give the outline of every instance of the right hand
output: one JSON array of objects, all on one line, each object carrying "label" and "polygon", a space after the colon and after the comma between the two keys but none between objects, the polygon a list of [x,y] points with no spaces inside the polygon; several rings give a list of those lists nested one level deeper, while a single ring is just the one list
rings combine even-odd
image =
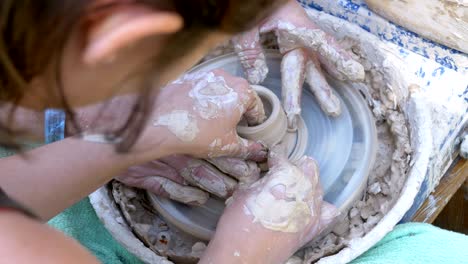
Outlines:
[{"label": "right hand", "polygon": [[147,151],[147,161],[162,157],[158,149],[164,149],[163,157],[178,154],[185,154],[200,158],[233,157],[257,161],[265,161],[267,153],[266,148],[259,143],[240,138],[237,133],[236,128],[241,119],[245,118],[250,125],[260,124],[265,118],[265,114],[261,100],[245,79],[233,76],[222,70],[213,70],[215,71],[189,74],[162,89],[158,95],[155,103],[156,107],[150,117],[150,121],[133,150],[142,151]]},{"label": "right hand", "polygon": [[116,177],[117,180],[129,186],[147,190],[157,195],[165,197],[183,203],[193,205],[203,205],[209,198],[209,193],[221,198],[228,198],[232,194],[239,184],[249,184],[254,182],[260,178],[260,170],[255,162],[234,158],[214,158],[207,161],[194,158],[184,155],[175,155],[139,166],[135,166],[130,168],[120,176]]},{"label": "right hand", "polygon": [[253,29],[238,36],[233,39],[235,50],[239,57],[241,64],[248,79],[253,84],[259,84],[263,82],[268,73],[266,58],[260,42],[260,33],[275,32],[280,51],[283,56],[281,66],[283,107],[287,115],[289,129],[297,130],[297,121],[301,111],[301,99],[303,83],[307,82],[311,91],[315,96],[319,105],[326,114],[332,116],[339,116],[341,112],[341,103],[325,77],[323,70],[327,71],[330,75],[339,80],[348,81],[363,81],[365,77],[365,68],[356,61],[342,48],[335,42],[334,38],[323,31],[309,18],[303,7],[295,0],[290,0],[271,16]]}]

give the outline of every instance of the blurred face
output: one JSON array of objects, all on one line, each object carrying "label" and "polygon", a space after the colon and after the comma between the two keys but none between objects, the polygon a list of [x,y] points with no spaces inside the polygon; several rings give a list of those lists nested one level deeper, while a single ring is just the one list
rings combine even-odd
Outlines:
[{"label": "blurred face", "polygon": [[[62,80],[62,89],[67,100],[71,107],[78,107],[97,103],[119,94],[137,93],[145,81],[150,80],[151,85],[156,89],[176,78],[195,64],[212,48],[231,37],[223,33],[209,32],[199,41],[195,42],[190,51],[176,61],[173,67],[162,67],[146,71],[144,67],[161,56],[161,50],[166,46],[171,34],[176,34],[183,24],[177,14],[156,14],[152,11],[138,10],[129,10],[119,14],[112,15],[86,29],[78,27],[74,29],[64,49],[61,68]],[[55,84],[53,77],[55,68],[46,68],[44,73],[34,78],[30,88],[20,105],[38,110],[55,107],[60,108],[60,96],[52,93],[58,89],[51,89]]]},{"label": "blurred face", "polygon": [[154,88],[160,87],[175,79],[197,63],[208,51],[221,42],[227,39],[227,36],[217,33],[212,33],[204,38],[201,43],[195,44],[187,55],[179,59],[174,63],[176,67],[165,67],[157,68],[149,72],[143,69],[146,64],[153,60],[158,60],[160,56],[160,52],[166,43],[167,36],[155,36],[149,37],[121,49],[116,53],[104,58],[98,62],[92,65],[87,64],[83,62],[79,46],[77,45],[78,41],[71,40],[64,55],[63,73],[64,87],[65,93],[72,106],[80,106],[98,102],[106,99],[117,94],[138,93],[140,86],[144,80],[156,79],[153,83]]}]

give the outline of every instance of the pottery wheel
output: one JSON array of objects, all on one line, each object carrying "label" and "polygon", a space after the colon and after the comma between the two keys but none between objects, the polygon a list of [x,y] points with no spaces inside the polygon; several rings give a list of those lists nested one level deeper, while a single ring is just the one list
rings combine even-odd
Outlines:
[{"label": "pottery wheel", "polygon": [[[302,108],[302,115],[297,132],[288,132],[285,139],[288,143],[291,158],[296,159],[303,155],[308,155],[317,160],[320,168],[320,177],[326,201],[333,204],[342,211],[348,209],[351,204],[361,197],[375,156],[376,136],[375,126],[372,115],[364,99],[357,90],[348,87],[343,83],[329,79],[329,82],[338,94],[342,104],[342,114],[338,117],[329,117],[321,109],[305,83],[301,102]],[[181,204],[149,193],[149,198],[152,204],[170,226],[198,239],[208,241],[214,233],[217,222],[224,208],[224,201],[212,196],[205,205],[198,207]],[[206,62],[196,67],[192,71],[206,71],[221,68],[236,76],[244,76],[239,61],[235,55],[225,55]],[[281,76],[280,72],[281,56],[276,52],[268,52],[267,57],[267,63],[270,71],[265,81],[261,85],[268,88],[281,99]]]}]

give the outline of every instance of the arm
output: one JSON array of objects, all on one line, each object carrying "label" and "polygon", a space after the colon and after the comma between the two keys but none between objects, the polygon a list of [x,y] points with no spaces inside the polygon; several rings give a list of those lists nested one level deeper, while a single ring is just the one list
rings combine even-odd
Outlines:
[{"label": "arm", "polygon": [[10,212],[3,212],[0,216],[0,231],[1,235],[0,244],[0,258],[1,262],[14,263],[43,263],[56,264],[54,263],[80,264],[84,263],[89,264],[95,264],[99,263],[96,258],[79,245],[79,243],[48,226],[37,222],[17,212],[12,211]]},{"label": "arm", "polygon": [[26,157],[17,155],[0,160],[0,168],[2,168],[2,174],[0,178],[0,185],[9,196],[26,206],[45,220],[49,219],[66,208],[83,198],[110,180],[116,175],[130,166],[138,163],[139,159],[138,155],[126,154],[116,154],[112,145],[86,142],[73,138],[69,138],[62,141],[41,147],[26,153]]},{"label": "arm", "polygon": [[[199,80],[194,78],[162,89],[155,104],[156,108],[148,117],[148,124],[129,154],[116,154],[112,145],[85,142],[74,137],[36,149],[27,153],[26,157],[14,156],[0,160],[0,167],[3,172],[0,178],[0,186],[13,198],[28,207],[44,219],[48,219],[92,192],[132,165],[141,164],[173,154],[186,154],[198,157],[215,157],[226,156],[239,157],[262,161],[266,153],[264,147],[258,143],[241,139],[236,132],[236,127],[243,115],[252,118],[262,119],[257,110],[257,97],[245,80],[231,76],[222,71],[213,71],[212,75],[220,79],[233,96],[234,100],[227,104],[220,103],[216,116],[210,119],[205,119],[198,109],[194,109],[198,99],[188,96]],[[113,119],[124,108],[112,104],[112,112],[100,125],[116,123],[119,119]],[[113,102],[127,105],[125,98]],[[188,128],[193,128],[188,139],[186,133]],[[186,119],[180,120],[178,113],[183,113]],[[220,144],[213,145],[213,141]],[[216,94],[212,97],[217,98]]]},{"label": "arm", "polygon": [[13,111],[13,107],[12,103],[0,101],[0,120],[2,124],[7,124],[9,128],[15,131],[26,132],[27,134],[22,135],[23,139],[27,140],[40,141],[44,140],[44,113],[18,106]]}]

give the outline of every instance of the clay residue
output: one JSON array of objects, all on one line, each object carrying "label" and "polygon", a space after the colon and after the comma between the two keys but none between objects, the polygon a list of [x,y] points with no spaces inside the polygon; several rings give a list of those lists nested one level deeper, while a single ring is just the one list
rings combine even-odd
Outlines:
[{"label": "clay residue", "polygon": [[441,0],[449,3],[457,4],[455,5],[459,6],[467,6],[468,8],[468,0]]},{"label": "clay residue", "polygon": [[280,166],[273,172],[276,176],[274,180],[267,182],[266,186],[262,186],[262,181],[258,181],[250,187],[254,190],[254,194],[247,199],[245,206],[245,213],[254,217],[253,221],[261,224],[267,229],[284,232],[295,233],[303,230],[309,224],[312,217],[312,212],[306,199],[313,189],[312,183],[297,167],[289,166]]},{"label": "clay residue", "polygon": [[286,113],[288,121],[288,127],[289,131],[296,131],[298,119],[301,112],[300,97],[301,99],[303,85],[305,76],[305,69],[308,56],[307,55],[305,50],[301,49],[296,49],[285,54],[281,64],[282,86],[282,102],[284,110]]},{"label": "clay residue", "polygon": [[298,48],[305,47],[309,47],[328,60],[335,70],[349,79],[354,80],[360,80],[364,79],[364,72],[362,67],[359,63],[352,59],[347,59],[333,46],[329,44],[328,37],[326,33],[320,30],[313,30],[309,28],[302,27],[298,27],[286,21],[279,21],[278,26],[277,35],[279,48],[282,53]]},{"label": "clay residue", "polygon": [[168,195],[170,199],[183,203],[188,204],[200,205],[206,203],[209,197],[209,195],[197,188],[189,186],[183,186],[163,177],[152,177],[155,181],[159,182],[162,191]]},{"label": "clay residue", "polygon": [[148,200],[144,191],[134,188],[128,187],[117,181],[113,181],[110,185],[112,192],[113,198],[123,214],[125,220],[139,239],[149,248],[158,255],[167,257],[173,261],[185,263],[196,263],[203,252],[205,248],[201,242],[181,232],[176,228],[167,224],[154,209]]},{"label": "clay residue", "polygon": [[198,135],[199,131],[196,120],[188,111],[180,110],[175,110],[169,113],[161,115],[153,122],[153,126],[162,126],[166,127],[170,131],[179,139],[184,142],[192,142]]},{"label": "clay residue", "polygon": [[189,93],[189,96],[194,99],[195,104],[195,108],[202,118],[209,120],[210,119],[216,118],[223,109],[233,105],[236,105],[238,101],[238,94],[231,88],[227,84],[222,76],[216,76],[211,72],[203,74],[203,77],[196,78],[192,89]]},{"label": "clay residue", "polygon": [[343,39],[340,44],[349,50],[351,55],[365,66],[366,74],[365,85],[361,86],[361,90],[368,100],[373,111],[377,126],[378,138],[377,154],[374,166],[368,178],[367,190],[362,199],[356,202],[345,215],[344,219],[337,225],[332,232],[309,247],[297,252],[304,257],[305,263],[312,263],[325,256],[336,253],[347,245],[350,240],[363,237],[375,227],[382,218],[392,207],[399,196],[409,169],[412,149],[411,148],[407,122],[399,106],[406,96],[404,92],[393,88],[388,82],[389,78],[384,74],[382,64],[370,61],[374,58],[367,58],[366,51],[356,42],[349,39]]}]

